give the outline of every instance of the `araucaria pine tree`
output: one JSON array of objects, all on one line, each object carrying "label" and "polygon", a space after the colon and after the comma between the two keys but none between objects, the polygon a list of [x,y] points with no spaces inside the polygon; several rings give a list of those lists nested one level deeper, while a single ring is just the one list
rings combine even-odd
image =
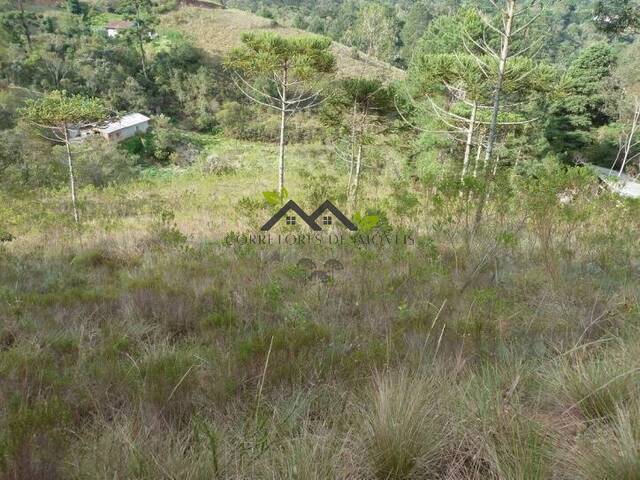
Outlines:
[{"label": "araucaria pine tree", "polygon": [[79,223],[80,219],[77,204],[77,198],[72,155],[70,144],[71,140],[70,129],[79,127],[86,123],[102,120],[107,116],[106,108],[100,100],[87,98],[79,95],[69,95],[63,91],[54,91],[36,100],[31,99],[26,101],[26,105],[21,111],[22,117],[28,122],[41,131],[40,135],[46,139],[65,145],[68,166],[71,197],[75,223]]},{"label": "araucaria pine tree", "polygon": [[[320,84],[326,74],[334,73],[336,61],[329,49],[332,40],[324,37],[310,36],[287,38],[269,32],[267,33],[245,33],[242,37],[243,46],[233,50],[227,58],[227,65],[233,72],[237,88],[246,96],[257,104],[280,111],[280,126],[278,168],[278,191],[281,195],[284,187],[285,171],[285,151],[286,123],[287,117],[297,112],[314,108],[320,103],[322,89]],[[262,80],[260,87],[256,86],[254,80]]]}]

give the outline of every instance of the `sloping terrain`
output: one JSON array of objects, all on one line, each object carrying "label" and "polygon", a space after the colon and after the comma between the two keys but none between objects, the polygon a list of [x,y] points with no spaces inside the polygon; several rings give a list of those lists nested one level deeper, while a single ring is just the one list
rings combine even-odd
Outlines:
[{"label": "sloping terrain", "polygon": [[[304,35],[309,33],[295,28],[279,26],[271,20],[241,10],[231,9],[210,10],[188,7],[184,7],[162,16],[162,26],[168,30],[176,30],[193,40],[196,45],[215,56],[223,56],[231,49],[241,44],[241,36],[243,32],[255,30],[276,32],[284,36]],[[362,76],[391,80],[402,78],[404,71],[359,52],[354,59],[353,49],[333,41],[332,50],[337,57],[338,75],[344,77],[351,76],[355,77]]]}]

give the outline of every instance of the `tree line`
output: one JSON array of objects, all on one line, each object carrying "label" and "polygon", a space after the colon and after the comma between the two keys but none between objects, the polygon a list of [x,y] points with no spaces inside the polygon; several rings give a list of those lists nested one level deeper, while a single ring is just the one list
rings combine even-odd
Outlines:
[{"label": "tree line", "polygon": [[[103,119],[117,111],[139,110],[152,114],[165,114],[177,120],[184,131],[221,129],[233,137],[235,124],[225,125],[222,104],[252,108],[261,118],[276,114],[278,152],[277,193],[281,199],[286,190],[286,144],[292,141],[288,122],[303,111],[321,119],[323,141],[332,145],[337,160],[346,166],[349,204],[356,206],[369,151],[387,142],[409,144],[411,167],[418,177],[434,165],[446,165],[476,208],[476,224],[482,220],[484,204],[498,178],[512,171],[535,171],[535,164],[549,157],[570,164],[589,162],[604,164],[634,173],[638,168],[637,136],[640,114],[637,56],[635,52],[633,10],[626,1],[594,5],[593,30],[609,36],[607,41],[593,41],[568,60],[554,61],[542,28],[549,13],[546,5],[516,0],[491,0],[476,7],[465,7],[431,20],[415,43],[404,81],[370,78],[335,78],[336,60],[329,50],[331,39],[319,36],[283,37],[273,33],[248,33],[242,36],[242,47],[232,50],[223,63],[212,63],[202,52],[180,38],[170,39],[168,49],[154,45],[159,9],[151,0],[122,0],[116,9],[133,27],[113,41],[91,27],[92,17],[70,5],[68,15],[54,19],[26,11],[21,0],[2,19],[6,49],[0,56],[6,83],[27,92],[20,109],[4,101],[3,134],[28,141],[28,135],[18,135],[20,119],[32,125],[32,131],[53,130],[55,142],[65,145],[74,215],[78,222],[72,154],[66,132],[69,125]],[[149,151],[159,160],[166,159],[183,139],[163,116],[158,118],[154,131],[138,148]],[[19,162],[14,154],[28,155],[28,143],[12,140],[1,147],[3,169]]]}]

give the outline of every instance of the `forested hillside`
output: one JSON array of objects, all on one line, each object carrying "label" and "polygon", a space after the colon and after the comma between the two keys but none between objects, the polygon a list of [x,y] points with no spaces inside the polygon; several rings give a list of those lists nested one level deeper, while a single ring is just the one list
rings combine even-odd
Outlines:
[{"label": "forested hillside", "polygon": [[640,6],[636,0],[475,1],[439,0],[0,0],[0,480],[124,479],[373,480],[640,480]]},{"label": "forested hillside", "polygon": [[[401,66],[407,66],[416,47],[426,28],[437,18],[453,14],[465,6],[465,2],[454,0],[421,0],[417,1],[401,0],[379,2],[352,0],[343,1],[331,0],[316,1],[256,0],[228,0],[229,6],[253,12],[265,17],[315,33],[327,35],[336,40]],[[604,38],[596,29],[593,21],[594,15],[600,4],[594,0],[562,0],[545,3],[545,11],[536,26],[538,33],[546,38],[542,55],[552,61],[567,62],[572,58],[577,48]],[[490,1],[478,2],[484,9],[492,7]],[[611,2],[599,2],[606,6]]]}]

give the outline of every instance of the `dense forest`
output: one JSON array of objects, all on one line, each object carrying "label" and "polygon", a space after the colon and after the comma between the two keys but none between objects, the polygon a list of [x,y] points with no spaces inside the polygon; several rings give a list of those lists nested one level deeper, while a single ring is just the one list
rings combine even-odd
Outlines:
[{"label": "dense forest", "polygon": [[640,4],[635,0],[0,0],[0,478],[10,480],[105,479],[640,480],[640,61]]}]

